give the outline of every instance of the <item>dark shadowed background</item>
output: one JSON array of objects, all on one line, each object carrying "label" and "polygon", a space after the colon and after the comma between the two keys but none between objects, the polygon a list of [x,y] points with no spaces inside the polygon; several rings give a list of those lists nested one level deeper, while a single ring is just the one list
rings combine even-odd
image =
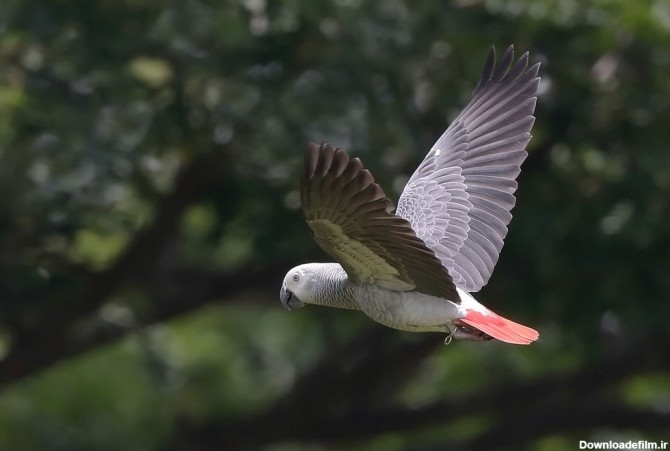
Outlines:
[{"label": "dark shadowed background", "polygon": [[[493,449],[561,451],[578,449],[579,440],[670,440],[670,4],[664,1],[486,0],[291,1],[3,0],[0,11],[0,450],[302,450],[351,449],[372,450]],[[329,260],[313,242],[299,210],[298,186],[305,142],[325,139],[361,158],[393,200],[431,145],[470,97],[491,44],[501,52],[511,43],[543,65],[537,116],[508,237],[495,273],[478,298],[499,313],[539,329],[543,338],[531,346],[455,342],[445,348],[441,334],[413,334],[385,329],[356,312],[312,307],[289,313],[280,306],[278,290],[285,271],[301,262]]]}]

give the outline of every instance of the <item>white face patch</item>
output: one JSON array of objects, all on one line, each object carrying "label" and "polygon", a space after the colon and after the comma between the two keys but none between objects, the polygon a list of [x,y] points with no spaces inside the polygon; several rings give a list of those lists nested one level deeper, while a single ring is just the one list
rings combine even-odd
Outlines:
[{"label": "white face patch", "polygon": [[438,148],[436,149],[435,150],[435,154],[434,152],[435,157],[439,156],[441,152],[441,150],[442,149]]}]

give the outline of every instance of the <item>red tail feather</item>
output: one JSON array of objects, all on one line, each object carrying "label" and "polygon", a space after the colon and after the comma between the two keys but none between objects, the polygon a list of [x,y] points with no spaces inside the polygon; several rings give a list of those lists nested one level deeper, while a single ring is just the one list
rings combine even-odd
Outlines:
[{"label": "red tail feather", "polygon": [[485,333],[496,339],[507,343],[527,345],[539,338],[539,333],[535,330],[502,317],[487,309],[486,313],[468,309],[466,317],[461,319],[460,321]]}]

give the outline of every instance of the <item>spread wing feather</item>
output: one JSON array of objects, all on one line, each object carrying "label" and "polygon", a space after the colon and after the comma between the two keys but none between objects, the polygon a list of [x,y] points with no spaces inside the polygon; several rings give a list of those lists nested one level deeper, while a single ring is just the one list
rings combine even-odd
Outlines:
[{"label": "spread wing feather", "polygon": [[317,243],[343,266],[349,277],[359,283],[370,283],[401,291],[415,290],[456,302],[460,300],[448,271],[434,253],[416,234],[408,221],[392,213],[394,206],[358,159],[350,159],[344,151],[323,143],[319,146],[310,143],[305,160],[305,170],[301,187],[301,198],[304,215]]},{"label": "spread wing feather", "polygon": [[456,285],[468,292],[477,291],[486,284],[499,257],[515,203],[516,178],[527,155],[525,148],[530,139],[530,133],[534,120],[539,64],[528,67],[527,52],[514,64],[514,50],[510,45],[497,68],[494,48],[489,53],[479,82],[469,103],[434,145],[408,182],[399,200],[396,214],[408,220],[420,238],[424,240],[448,269]]}]

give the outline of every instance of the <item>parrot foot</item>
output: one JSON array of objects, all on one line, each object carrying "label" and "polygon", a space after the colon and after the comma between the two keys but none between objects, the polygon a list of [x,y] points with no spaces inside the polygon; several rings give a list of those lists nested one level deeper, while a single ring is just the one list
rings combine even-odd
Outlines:
[{"label": "parrot foot", "polygon": [[457,339],[461,340],[476,341],[488,341],[493,339],[492,337],[481,331],[465,324],[459,322],[454,330],[450,335]]},{"label": "parrot foot", "polygon": [[445,337],[444,344],[445,346],[450,344],[454,339],[470,341],[487,341],[492,340],[492,337],[476,329],[466,325],[462,324],[457,324],[453,329],[449,329],[448,335]]},{"label": "parrot foot", "polygon": [[452,329],[445,338],[444,343],[445,346],[449,345],[452,341],[455,333],[456,332],[456,328]]}]

